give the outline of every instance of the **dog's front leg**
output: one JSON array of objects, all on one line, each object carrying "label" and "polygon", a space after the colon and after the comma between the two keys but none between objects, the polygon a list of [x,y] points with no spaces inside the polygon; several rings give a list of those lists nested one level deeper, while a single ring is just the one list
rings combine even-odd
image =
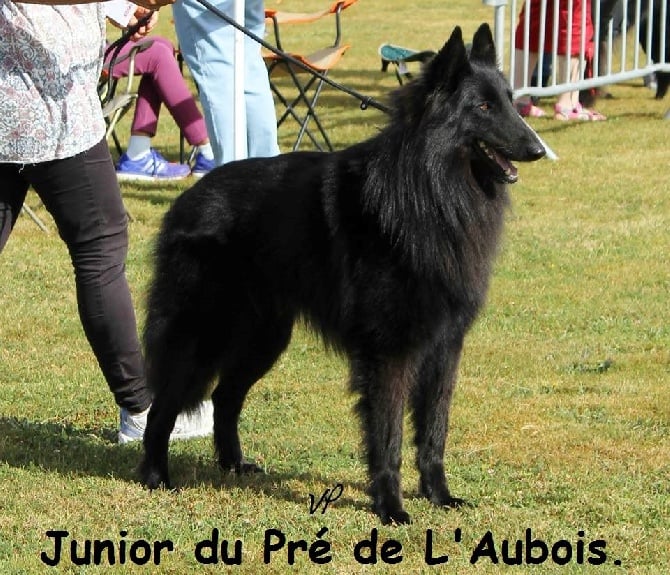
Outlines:
[{"label": "dog's front leg", "polygon": [[392,361],[386,363],[376,360],[367,362],[356,362],[352,369],[352,383],[354,390],[359,391],[361,396],[357,407],[363,430],[370,481],[370,492],[373,502],[373,509],[384,524],[394,523],[403,524],[410,522],[409,514],[403,509],[400,472],[402,440],[403,412],[409,381],[405,365],[400,362]]},{"label": "dog's front leg", "polygon": [[452,496],[449,491],[444,468],[444,454],[449,422],[449,413],[463,341],[463,337],[454,338],[443,334],[424,358],[418,376],[418,380],[412,395],[412,409],[415,426],[415,442],[417,450],[416,462],[420,475],[420,493],[436,505],[450,507],[457,507],[463,504],[463,500]]}]

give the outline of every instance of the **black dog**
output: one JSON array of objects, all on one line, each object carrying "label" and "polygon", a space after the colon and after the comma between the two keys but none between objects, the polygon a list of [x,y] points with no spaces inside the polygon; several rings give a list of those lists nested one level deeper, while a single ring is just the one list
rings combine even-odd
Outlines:
[{"label": "black dog", "polygon": [[231,163],[214,170],[176,200],[165,218],[158,242],[155,275],[149,296],[145,340],[149,383],[155,394],[144,439],[145,456],[141,469],[143,483],[152,488],[168,484],[168,439],[178,413],[202,400],[214,379],[214,439],[221,467],[243,472],[259,469],[243,458],[238,435],[238,420],[248,389],[270,369],[289,341],[295,319],[302,318],[350,361],[352,389],[361,395],[357,408],[362,423],[373,507],[383,522],[409,523],[403,504],[400,477],[403,409],[407,403],[414,417],[421,494],[439,506],[455,506],[463,502],[449,493],[443,463],[450,403],[464,336],[483,303],[508,201],[506,184],[517,181],[517,170],[510,161],[532,161],[544,156],[544,148],[512,106],[510,88],[498,69],[491,31],[483,24],[475,34],[469,58],[459,27],[417,80],[399,90],[390,124],[372,139],[335,153],[301,152]]}]

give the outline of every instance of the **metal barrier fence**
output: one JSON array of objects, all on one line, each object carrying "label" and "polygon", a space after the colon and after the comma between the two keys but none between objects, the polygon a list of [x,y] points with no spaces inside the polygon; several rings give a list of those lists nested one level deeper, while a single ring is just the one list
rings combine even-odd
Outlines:
[{"label": "metal barrier fence", "polygon": [[[666,42],[670,42],[668,20],[669,0],[592,0],[593,41],[594,47],[592,60],[587,58],[586,9],[574,11],[573,0],[538,0],[540,11],[539,31],[531,31],[530,9],[527,4],[523,19],[518,19],[524,0],[483,0],[484,4],[494,8],[494,33],[499,60],[509,78],[516,98],[523,95],[538,96],[552,96],[568,91],[588,89],[644,77],[655,72],[670,72],[670,62],[666,57]],[[558,54],[559,1],[561,8],[567,8],[567,27],[570,31],[575,18],[580,18],[579,51],[574,57],[578,62],[578,68],[568,65],[564,56]],[[660,49],[656,61],[652,61],[652,30],[659,34]],[[531,32],[539,34],[539,48],[532,58],[529,41]],[[518,47],[515,40],[517,24],[522,28],[524,43]],[[565,65],[552,65],[550,73],[543,78],[542,72],[548,62],[558,64],[562,59]],[[531,82],[531,63],[537,58],[537,79]],[[566,53],[576,54],[571,49],[572,37],[568,33]],[[505,67],[505,49],[509,45],[508,63]],[[553,19],[547,23],[547,14],[552,11]],[[546,29],[552,35],[546,38]],[[641,29],[644,37],[639,40]],[[509,17],[505,12],[509,5]],[[510,41],[505,42],[506,33]],[[586,8],[586,1],[580,3]]]}]

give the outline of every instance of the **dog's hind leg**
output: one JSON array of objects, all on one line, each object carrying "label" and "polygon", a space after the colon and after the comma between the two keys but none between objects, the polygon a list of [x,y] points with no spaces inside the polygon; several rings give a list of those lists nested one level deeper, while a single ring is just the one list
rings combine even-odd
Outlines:
[{"label": "dog's hind leg", "polygon": [[166,344],[161,356],[148,364],[148,376],[151,381],[159,381],[161,386],[152,386],[155,392],[148,418],[143,440],[144,448],[144,457],[140,467],[140,476],[143,484],[151,489],[162,487],[170,488],[168,468],[168,447],[171,432],[174,428],[177,417],[181,412],[197,404],[203,397],[214,375],[213,356],[205,354],[202,350],[198,353],[195,343],[180,339],[170,347]]},{"label": "dog's hind leg", "polygon": [[411,404],[415,426],[415,442],[417,450],[416,462],[420,475],[420,493],[436,505],[450,507],[457,507],[463,504],[463,500],[451,496],[446,479],[444,465],[444,456],[448,426],[449,411],[456,380],[456,374],[461,354],[463,337],[452,338],[444,335],[424,359],[419,372],[416,386],[413,391]]},{"label": "dog's hind leg", "polygon": [[264,322],[240,341],[236,342],[234,353],[229,354],[221,371],[218,385],[212,395],[214,410],[214,438],[220,466],[225,471],[232,470],[238,473],[251,473],[263,470],[254,463],[244,458],[240,442],[238,429],[239,419],[245,398],[250,388],[271,368],[290,340],[293,322],[292,318],[270,321],[264,317]]},{"label": "dog's hind leg", "polygon": [[382,364],[375,361],[366,362],[358,360],[352,363],[352,389],[362,394],[357,406],[363,429],[370,480],[370,492],[373,502],[373,509],[384,524],[394,523],[405,524],[410,522],[410,516],[403,508],[400,473],[403,426],[403,414],[406,394],[411,382],[411,371],[403,362],[391,359]]},{"label": "dog's hind leg", "polygon": [[170,435],[180,412],[180,406],[174,402],[170,402],[168,395],[160,395],[154,399],[147,420],[147,426],[145,430],[143,441],[145,450],[145,454],[140,467],[140,475],[143,484],[150,489],[156,489],[160,487],[170,488],[168,465],[168,448]]}]

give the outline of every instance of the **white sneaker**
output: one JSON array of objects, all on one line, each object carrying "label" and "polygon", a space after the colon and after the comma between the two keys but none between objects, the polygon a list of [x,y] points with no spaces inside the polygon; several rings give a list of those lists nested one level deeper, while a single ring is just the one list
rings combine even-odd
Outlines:
[{"label": "white sneaker", "polygon": [[[176,419],[175,426],[170,436],[170,440],[179,440],[206,436],[213,434],[213,405],[210,399],[200,403],[193,411],[181,413]],[[142,412],[136,414],[132,414],[124,408],[120,409],[120,428],[118,434],[119,445],[142,439],[146,427],[149,408]]]}]

